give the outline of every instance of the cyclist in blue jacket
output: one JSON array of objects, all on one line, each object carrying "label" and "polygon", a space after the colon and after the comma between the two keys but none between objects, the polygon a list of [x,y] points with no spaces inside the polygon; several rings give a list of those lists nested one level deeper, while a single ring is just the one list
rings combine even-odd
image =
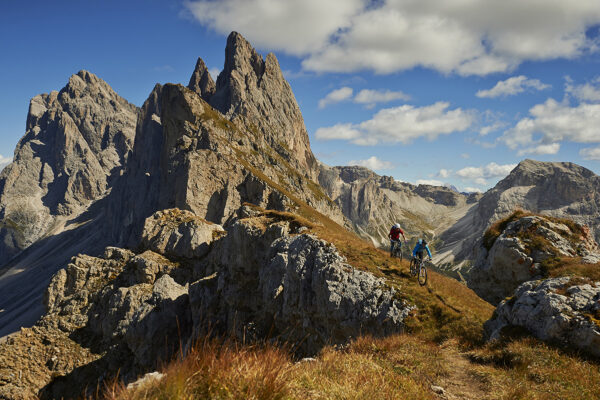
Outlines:
[{"label": "cyclist in blue jacket", "polygon": [[432,257],[431,252],[425,239],[418,239],[417,243],[413,251],[413,258],[418,256],[421,261],[423,260],[423,251],[426,250],[430,260],[430,262]]}]

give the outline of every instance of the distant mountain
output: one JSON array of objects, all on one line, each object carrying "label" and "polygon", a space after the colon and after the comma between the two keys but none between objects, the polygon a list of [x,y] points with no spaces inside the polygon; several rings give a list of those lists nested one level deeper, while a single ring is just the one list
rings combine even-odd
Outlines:
[{"label": "distant mountain", "polygon": [[596,240],[600,240],[600,177],[584,167],[568,162],[542,162],[527,159],[519,163],[510,174],[482,196],[475,206],[468,211],[460,220],[442,234],[440,238],[444,244],[440,250],[441,254],[436,260],[440,263],[445,263],[449,266],[459,264],[466,260],[473,260],[476,246],[486,228],[493,222],[508,215],[518,208],[555,217],[567,217],[583,225],[588,225]]},{"label": "distant mountain", "polygon": [[397,222],[405,229],[409,237],[425,236],[434,238],[461,218],[479,200],[480,194],[462,194],[448,187],[425,185],[415,185],[397,181],[388,176],[380,176],[366,168],[357,166],[331,167],[321,164],[319,182],[330,198],[338,204],[344,214],[352,223],[355,230],[362,236],[371,240],[374,244],[387,246],[389,241],[387,237],[391,225]]}]

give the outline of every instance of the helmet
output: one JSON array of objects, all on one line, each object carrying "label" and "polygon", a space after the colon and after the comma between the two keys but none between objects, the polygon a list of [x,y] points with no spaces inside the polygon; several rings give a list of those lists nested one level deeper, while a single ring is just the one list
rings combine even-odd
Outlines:
[{"label": "helmet", "polygon": [[393,227],[397,229],[400,229],[401,227],[399,223],[396,223]]},{"label": "helmet", "polygon": [[426,240],[427,239],[422,239],[422,245],[424,245],[424,246],[428,244]]},{"label": "helmet", "polygon": [[418,239],[417,243],[420,244],[424,243],[423,242],[423,240],[422,239]]}]

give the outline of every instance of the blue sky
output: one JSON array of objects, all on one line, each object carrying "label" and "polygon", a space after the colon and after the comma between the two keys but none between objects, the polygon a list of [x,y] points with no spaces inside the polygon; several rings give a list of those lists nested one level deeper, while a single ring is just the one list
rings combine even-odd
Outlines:
[{"label": "blue sky", "polygon": [[523,158],[551,161],[572,161],[600,173],[600,0],[569,2],[554,0],[420,0],[323,0],[119,1],[27,1],[3,1],[0,17],[0,164],[7,163],[24,132],[29,99],[38,94],[62,89],[71,74],[85,68],[108,82],[119,95],[140,106],[156,83],[187,83],[199,55],[216,75],[222,66],[226,36],[233,29],[243,34],[263,55],[274,51],[301,107],[315,155],[328,165],[360,164],[403,181],[453,184],[461,190],[486,190],[507,174]]}]

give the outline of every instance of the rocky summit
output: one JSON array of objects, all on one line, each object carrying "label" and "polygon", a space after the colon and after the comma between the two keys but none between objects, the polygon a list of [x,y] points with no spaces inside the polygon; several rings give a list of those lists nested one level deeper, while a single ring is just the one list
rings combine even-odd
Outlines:
[{"label": "rocky summit", "polygon": [[449,268],[461,268],[465,260],[475,260],[475,252],[484,232],[494,221],[506,217],[517,208],[560,218],[568,218],[588,227],[596,241],[600,240],[600,177],[587,169],[569,162],[542,162],[531,160],[523,160],[510,174],[482,196],[475,206],[439,237],[443,244],[440,249],[439,263],[447,263]]},{"label": "rocky summit", "polygon": [[[134,246],[138,243],[146,218],[159,210],[178,207],[217,224],[229,223],[242,204],[247,202],[270,209],[293,210],[299,201],[349,227],[342,213],[311,178],[314,174],[313,158],[299,109],[273,54],[264,61],[239,34],[233,33],[228,41],[223,78],[218,81],[213,96],[211,79],[202,62],[198,62],[190,80],[190,88],[177,84],[156,85],[140,110],[118,97],[103,81],[86,71],[73,76],[62,92],[34,98],[28,118],[28,131],[19,144],[14,162],[2,172],[1,189],[3,247],[0,251],[0,310],[0,334],[7,334],[25,325],[31,325],[42,313],[41,296],[52,275],[78,253],[98,255],[108,246]],[[268,114],[269,124],[256,125],[261,116],[259,109]],[[240,79],[250,86],[239,87]]]}]

